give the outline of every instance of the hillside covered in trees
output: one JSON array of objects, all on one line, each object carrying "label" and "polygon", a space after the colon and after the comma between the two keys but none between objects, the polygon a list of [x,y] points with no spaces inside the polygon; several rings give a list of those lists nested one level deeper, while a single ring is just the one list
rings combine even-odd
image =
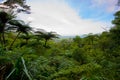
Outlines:
[{"label": "hillside covered in trees", "polygon": [[[2,7],[0,11],[0,80],[120,80],[120,11],[117,11],[114,16],[115,16],[114,20],[110,22],[114,25],[109,31],[105,31],[100,34],[88,34],[87,36],[83,37],[77,36],[73,38],[62,39],[58,38],[61,36],[54,32],[48,32],[42,29],[39,29],[35,30],[27,23],[23,21],[16,18],[18,16],[14,13],[13,8],[15,7],[10,5],[12,0],[7,0],[9,1],[4,3],[10,7],[7,9]],[[28,8],[28,6],[23,4],[17,0],[23,8],[23,10],[18,10],[17,9],[18,13],[22,11],[27,12]],[[17,2],[12,2],[12,3],[16,3]]]}]

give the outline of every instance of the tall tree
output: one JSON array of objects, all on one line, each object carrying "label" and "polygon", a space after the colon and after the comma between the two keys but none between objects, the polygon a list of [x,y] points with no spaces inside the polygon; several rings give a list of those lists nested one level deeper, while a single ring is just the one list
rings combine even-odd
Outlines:
[{"label": "tall tree", "polygon": [[58,34],[55,32],[50,32],[40,31],[36,31],[37,34],[38,32],[37,36],[39,36],[41,38],[45,39],[45,41],[44,46],[47,47],[47,44],[48,40],[55,38],[58,38]]},{"label": "tall tree", "polygon": [[17,29],[16,33],[17,31],[18,33],[16,37],[13,41],[10,46],[10,50],[11,49],[14,43],[21,33],[23,33],[27,35],[28,35],[28,33],[33,29],[27,24],[25,24],[25,22],[20,20],[18,21],[14,20],[10,22],[10,24],[15,25]]},{"label": "tall tree", "polygon": [[0,11],[0,39],[2,44],[4,45],[5,43],[5,38],[4,34],[6,29],[8,26],[7,26],[11,20],[12,20],[16,17],[12,14],[14,13],[9,13],[4,11]]},{"label": "tall tree", "polygon": [[111,33],[111,37],[114,41],[116,45],[120,45],[120,11],[119,11],[115,13],[115,19],[111,22],[115,25],[113,26],[115,27],[111,28],[110,33]]}]

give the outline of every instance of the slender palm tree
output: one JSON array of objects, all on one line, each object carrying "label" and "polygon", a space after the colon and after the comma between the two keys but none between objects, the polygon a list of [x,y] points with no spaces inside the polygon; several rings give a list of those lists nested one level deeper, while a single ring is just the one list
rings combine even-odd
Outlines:
[{"label": "slender palm tree", "polygon": [[38,42],[43,39],[41,35],[46,34],[48,32],[43,29],[38,29],[34,31],[33,30],[35,38],[37,41]]},{"label": "slender palm tree", "polygon": [[9,48],[10,49],[11,49],[14,43],[21,33],[23,33],[27,35],[28,35],[28,33],[33,29],[27,24],[24,23],[26,22],[19,20],[20,21],[14,20],[10,22],[10,24],[15,25],[17,29],[16,32],[18,32],[17,36],[15,38],[11,44]]},{"label": "slender palm tree", "polygon": [[45,39],[45,45],[44,43],[45,47],[47,45],[47,41],[54,38],[58,38],[58,35],[54,32],[48,32],[47,34],[43,34],[43,38]]},{"label": "slender palm tree", "polygon": [[23,39],[24,39],[26,44],[28,44],[28,41],[34,36],[32,35],[22,35],[18,38]]},{"label": "slender palm tree", "polygon": [[9,21],[13,20],[15,17],[16,16],[12,14],[14,13],[8,13],[4,11],[0,11],[0,38],[1,44],[3,44],[4,46],[5,42],[5,34],[4,36],[5,32],[5,31],[8,26],[5,25],[9,24]]},{"label": "slender palm tree", "polygon": [[58,38],[58,34],[57,34],[54,32],[48,32],[41,35],[41,37],[45,39],[45,41],[44,46],[47,47],[47,44],[48,40],[55,38]]},{"label": "slender palm tree", "polygon": [[46,32],[45,30],[41,29],[37,31],[34,33],[38,33],[35,35],[39,38],[37,39],[45,39],[45,41],[44,46],[47,47],[47,44],[48,40],[55,38],[58,38],[59,35],[55,32]]}]

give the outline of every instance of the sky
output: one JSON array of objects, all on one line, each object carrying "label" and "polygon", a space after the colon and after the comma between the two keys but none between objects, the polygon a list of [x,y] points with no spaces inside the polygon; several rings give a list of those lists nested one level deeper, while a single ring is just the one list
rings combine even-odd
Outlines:
[{"label": "sky", "polygon": [[49,32],[49,31],[53,31],[59,33],[57,34],[67,36],[80,35],[92,33],[94,34],[104,32],[102,31],[109,30],[111,26],[112,27],[111,21],[114,19],[114,13],[119,10],[118,6],[116,6],[117,2],[117,0],[27,0],[27,4],[31,6],[31,14],[21,14],[19,15],[21,19],[25,20],[27,22],[31,22],[30,25],[35,28],[38,28],[43,29]]}]

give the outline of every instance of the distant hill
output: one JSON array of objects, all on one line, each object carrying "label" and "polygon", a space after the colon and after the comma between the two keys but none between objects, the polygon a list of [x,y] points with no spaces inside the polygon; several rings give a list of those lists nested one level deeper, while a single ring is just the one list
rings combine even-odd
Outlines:
[{"label": "distant hill", "polygon": [[[60,36],[60,38],[64,39],[71,38],[75,38],[77,36],[79,36],[79,35],[75,35],[75,36]],[[87,36],[85,33],[84,35],[80,35],[81,36],[79,37],[83,38]]]}]

